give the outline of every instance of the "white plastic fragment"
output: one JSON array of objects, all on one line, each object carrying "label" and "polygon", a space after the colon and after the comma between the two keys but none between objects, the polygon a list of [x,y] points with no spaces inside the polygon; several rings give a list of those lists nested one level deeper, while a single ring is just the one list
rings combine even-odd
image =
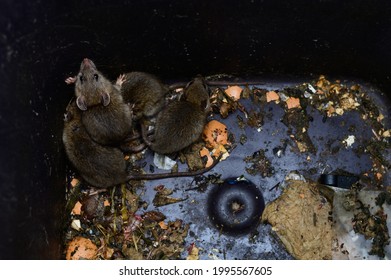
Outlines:
[{"label": "white plastic fragment", "polygon": [[286,175],[285,180],[294,180],[306,182],[306,180],[303,175],[302,176],[299,172],[295,171],[292,171],[290,172]]},{"label": "white plastic fragment", "polygon": [[80,231],[81,227],[81,223],[79,219],[74,219],[73,221],[72,219],[71,226],[72,228],[78,231]]},{"label": "white plastic fragment", "polygon": [[312,94],[307,91],[304,92],[304,97],[307,98],[312,99]]},{"label": "white plastic fragment", "polygon": [[156,153],[154,155],[154,160],[153,162],[156,167],[160,169],[166,170],[170,170],[176,165],[176,161],[175,161],[168,157],[167,156]]},{"label": "white plastic fragment", "polygon": [[355,140],[355,136],[353,135],[349,135],[347,138],[342,141],[346,146],[348,148],[349,148],[354,144]]},{"label": "white plastic fragment", "polygon": [[236,181],[249,181],[242,175],[238,177],[237,176]]},{"label": "white plastic fragment", "polygon": [[310,84],[308,84],[307,88],[308,86],[308,88],[313,94],[316,93],[316,89]]}]

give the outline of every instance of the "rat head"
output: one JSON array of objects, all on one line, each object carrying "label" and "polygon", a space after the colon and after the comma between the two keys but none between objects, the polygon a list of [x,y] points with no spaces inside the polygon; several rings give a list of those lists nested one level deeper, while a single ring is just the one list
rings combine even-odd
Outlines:
[{"label": "rat head", "polygon": [[90,59],[86,58],[81,62],[80,70],[76,78],[75,85],[76,98],[76,103],[79,108],[84,111],[89,107],[98,105],[103,103],[103,106],[107,106],[110,102],[110,94],[112,90],[112,86],[111,82],[104,77],[101,72],[98,71],[94,63]]},{"label": "rat head", "polygon": [[184,90],[184,100],[198,105],[202,108],[201,109],[206,111],[209,110],[210,106],[210,102],[209,98],[210,90],[209,86],[206,84],[205,80],[201,75],[197,75],[194,79],[187,84]]},{"label": "rat head", "polygon": [[68,104],[65,111],[64,116],[64,122],[68,122],[75,121],[77,122],[80,121],[81,117],[81,113],[75,102],[75,98],[72,98]]}]

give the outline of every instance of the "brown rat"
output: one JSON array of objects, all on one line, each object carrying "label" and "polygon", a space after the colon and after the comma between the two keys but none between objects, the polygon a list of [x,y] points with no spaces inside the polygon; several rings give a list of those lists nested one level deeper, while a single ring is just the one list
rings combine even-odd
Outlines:
[{"label": "brown rat", "polygon": [[203,78],[197,77],[187,85],[180,100],[176,100],[169,103],[157,116],[152,142],[145,135],[145,131],[143,135],[144,140],[152,150],[160,154],[169,154],[177,152],[187,147],[199,139],[203,131],[209,109],[209,90]]},{"label": "brown rat", "polygon": [[75,83],[75,87],[76,103],[78,108],[83,111],[81,118],[86,130],[93,140],[101,144],[108,145],[112,145],[121,143],[132,134],[133,128],[131,105],[125,103],[119,89],[119,85],[114,85],[99,71],[91,60],[85,58],[81,64],[79,73],[76,77],[67,79],[66,84]]},{"label": "brown rat", "polygon": [[210,108],[210,89],[205,80],[202,76],[198,75],[191,81],[186,85],[183,96],[182,95],[181,100],[184,100],[192,103],[197,105],[200,108],[206,112],[208,112]]},{"label": "brown rat", "polygon": [[82,177],[91,185],[98,188],[105,188],[126,182],[129,175],[126,169],[126,162],[120,149],[101,145],[92,140],[85,127],[82,121],[82,113],[77,106],[74,100],[68,105],[64,119],[63,141],[66,153],[70,161],[79,172]]},{"label": "brown rat", "polygon": [[82,121],[82,113],[77,106],[74,99],[68,105],[64,119],[63,141],[66,153],[70,161],[86,182],[97,188],[103,189],[133,180],[151,180],[167,178],[180,177],[196,176],[208,171],[214,167],[220,159],[216,159],[210,167],[195,171],[173,173],[139,174],[132,174],[127,171],[127,164],[120,149],[113,147],[101,145],[92,140],[89,134],[88,134]]},{"label": "brown rat", "polygon": [[168,88],[155,76],[144,72],[130,72],[119,77],[123,82],[119,84],[121,87],[121,92],[125,103],[134,104],[133,113],[133,118],[138,121],[142,118],[149,118],[155,116],[165,105],[165,97],[168,92]]}]

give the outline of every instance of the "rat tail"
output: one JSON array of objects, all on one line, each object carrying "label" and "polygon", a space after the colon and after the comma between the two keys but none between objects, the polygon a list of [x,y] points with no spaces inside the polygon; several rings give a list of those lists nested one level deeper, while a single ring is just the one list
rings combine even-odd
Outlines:
[{"label": "rat tail", "polygon": [[220,160],[222,156],[221,154],[216,160],[215,158],[211,166],[199,170],[193,171],[180,172],[170,173],[166,173],[146,174],[129,174],[128,178],[126,178],[130,181],[131,180],[153,180],[169,178],[182,177],[190,177],[200,175],[209,171],[215,167]]}]

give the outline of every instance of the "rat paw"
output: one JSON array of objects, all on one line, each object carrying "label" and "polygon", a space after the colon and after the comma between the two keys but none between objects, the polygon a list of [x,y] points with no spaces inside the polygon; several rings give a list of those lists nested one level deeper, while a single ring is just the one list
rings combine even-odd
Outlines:
[{"label": "rat paw", "polygon": [[65,81],[66,84],[70,84],[75,83],[76,79],[76,77],[68,77]]},{"label": "rat paw", "polygon": [[125,74],[121,74],[117,79],[116,81],[116,85],[120,87],[122,86],[122,85],[126,80],[125,78]]}]

